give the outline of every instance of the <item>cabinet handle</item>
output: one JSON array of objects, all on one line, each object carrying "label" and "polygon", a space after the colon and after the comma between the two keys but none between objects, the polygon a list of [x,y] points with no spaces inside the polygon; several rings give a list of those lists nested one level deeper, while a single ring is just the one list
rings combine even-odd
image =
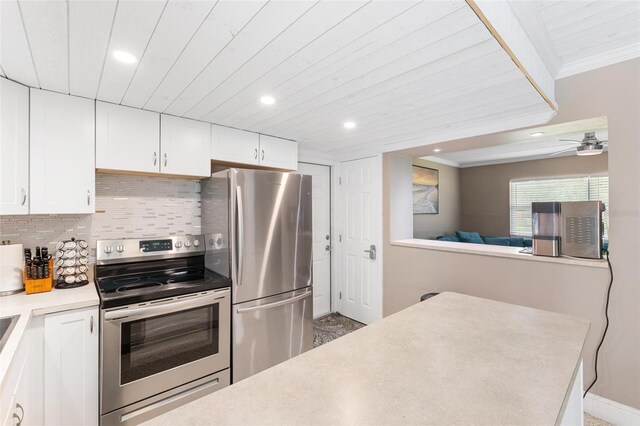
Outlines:
[{"label": "cabinet handle", "polygon": [[164,157],[164,165],[166,168],[168,160],[167,158],[167,154],[165,152]]},{"label": "cabinet handle", "polygon": [[153,156],[153,165],[156,166],[157,164],[157,152],[154,151]]},{"label": "cabinet handle", "polygon": [[254,159],[256,159],[257,161],[258,157],[258,150],[256,147],[254,150]]},{"label": "cabinet handle", "polygon": [[20,408],[21,414],[19,417],[18,414],[14,412],[13,417],[18,420],[17,425],[15,426],[20,426],[24,418],[24,410],[22,406],[18,403],[16,403],[16,409]]},{"label": "cabinet handle", "polygon": [[21,205],[24,206],[26,202],[27,195],[25,190],[23,187],[21,190],[22,196],[22,200]]},{"label": "cabinet handle", "polygon": [[261,160],[264,160],[265,154],[264,149],[262,149],[261,152]]},{"label": "cabinet handle", "polygon": [[89,207],[90,203],[91,196],[90,194],[90,190],[87,190],[87,204]]},{"label": "cabinet handle", "polygon": [[93,314],[90,318],[90,333],[93,334],[94,326],[94,319]]}]

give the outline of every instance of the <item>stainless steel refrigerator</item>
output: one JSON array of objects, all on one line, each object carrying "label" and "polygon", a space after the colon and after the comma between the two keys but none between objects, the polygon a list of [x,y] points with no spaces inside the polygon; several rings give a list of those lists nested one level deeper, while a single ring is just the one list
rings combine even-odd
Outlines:
[{"label": "stainless steel refrigerator", "polygon": [[312,244],[312,224],[311,177],[289,173],[236,169],[228,169],[214,174],[210,178],[202,181],[202,224],[207,246],[205,260],[208,268],[232,279],[232,380],[236,382],[306,351],[313,347]]}]

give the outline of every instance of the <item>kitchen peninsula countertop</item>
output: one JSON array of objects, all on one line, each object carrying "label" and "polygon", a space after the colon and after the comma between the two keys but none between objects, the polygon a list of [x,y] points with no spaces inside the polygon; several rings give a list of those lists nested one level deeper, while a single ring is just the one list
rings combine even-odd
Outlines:
[{"label": "kitchen peninsula countertop", "polygon": [[443,293],[217,392],[201,398],[146,422],[145,426],[158,425],[244,424],[248,425],[355,424],[516,424],[549,425],[559,423],[575,376],[579,370],[583,346],[589,327],[589,321],[564,315],[453,293]]},{"label": "kitchen peninsula countertop", "polygon": [[7,317],[16,315],[20,316],[5,345],[0,352],[0,386],[3,381],[12,360],[32,317],[57,312],[99,305],[100,300],[93,281],[88,284],[78,288],[58,290],[54,288],[50,292],[46,292],[28,295],[24,292],[8,296],[0,297],[0,317]]}]

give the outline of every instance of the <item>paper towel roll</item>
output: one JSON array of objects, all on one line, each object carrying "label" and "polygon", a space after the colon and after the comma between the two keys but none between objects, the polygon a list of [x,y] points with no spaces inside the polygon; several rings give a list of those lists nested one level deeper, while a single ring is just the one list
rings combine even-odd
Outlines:
[{"label": "paper towel roll", "polygon": [[23,288],[23,277],[24,259],[23,244],[11,244],[9,245],[0,245],[0,292],[19,290]]}]

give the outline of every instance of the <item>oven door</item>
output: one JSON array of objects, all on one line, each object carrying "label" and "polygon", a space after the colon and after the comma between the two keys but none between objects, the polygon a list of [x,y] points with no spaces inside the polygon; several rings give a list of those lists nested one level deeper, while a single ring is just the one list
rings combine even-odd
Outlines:
[{"label": "oven door", "polygon": [[105,310],[101,312],[102,331],[101,336],[101,415],[227,368],[230,364],[230,293],[228,288]]}]

